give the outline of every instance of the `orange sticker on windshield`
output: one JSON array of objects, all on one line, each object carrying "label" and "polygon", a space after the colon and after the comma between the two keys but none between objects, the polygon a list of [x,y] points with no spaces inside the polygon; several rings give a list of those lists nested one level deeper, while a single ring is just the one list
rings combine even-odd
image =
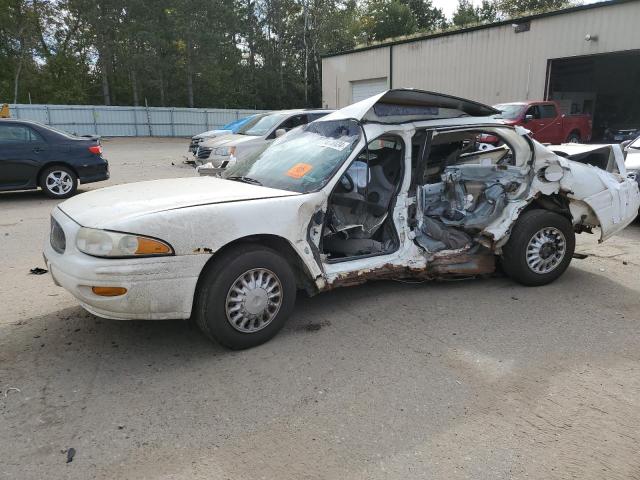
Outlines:
[{"label": "orange sticker on windshield", "polygon": [[289,169],[286,174],[290,177],[297,179],[301,178],[311,171],[313,168],[313,166],[308,164],[302,163],[298,163]]}]

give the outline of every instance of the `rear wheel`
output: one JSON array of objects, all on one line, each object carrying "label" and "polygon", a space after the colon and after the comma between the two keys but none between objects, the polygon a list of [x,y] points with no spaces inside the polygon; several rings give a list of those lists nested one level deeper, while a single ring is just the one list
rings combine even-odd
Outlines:
[{"label": "rear wheel", "polygon": [[68,198],[76,193],[78,182],[78,178],[74,171],[68,167],[61,165],[58,165],[46,168],[40,175],[39,183],[45,194],[50,197],[59,199]]},{"label": "rear wheel", "polygon": [[568,135],[566,142],[569,143],[581,143],[581,139],[580,134],[576,132],[573,132]]},{"label": "rear wheel", "polygon": [[195,321],[203,332],[210,338],[230,349],[244,349],[254,347],[271,339],[283,326],[294,307],[296,294],[296,282],[291,266],[280,254],[271,249],[257,245],[240,245],[225,252],[205,271],[199,285],[194,312]]},{"label": "rear wheel", "polygon": [[567,268],[572,258],[575,247],[575,236],[571,222],[566,218],[559,214],[545,210],[532,210],[523,214],[516,223],[509,240],[503,249],[502,264],[505,272],[510,277],[520,283],[530,286],[536,286],[548,284],[558,278]]}]

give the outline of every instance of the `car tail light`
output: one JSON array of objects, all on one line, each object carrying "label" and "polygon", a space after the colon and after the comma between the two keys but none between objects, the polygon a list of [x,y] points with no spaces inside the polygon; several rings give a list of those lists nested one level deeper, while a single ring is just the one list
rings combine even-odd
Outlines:
[{"label": "car tail light", "polygon": [[98,155],[102,153],[102,149],[101,145],[95,145],[88,148],[89,152]]}]

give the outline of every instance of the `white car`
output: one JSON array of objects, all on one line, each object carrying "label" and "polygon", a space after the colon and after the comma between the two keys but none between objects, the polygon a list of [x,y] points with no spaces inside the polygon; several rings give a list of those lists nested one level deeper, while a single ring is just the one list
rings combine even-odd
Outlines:
[{"label": "white car", "polygon": [[196,163],[200,165],[211,162],[214,168],[223,170],[263,150],[278,137],[297,127],[304,125],[320,118],[330,113],[330,110],[289,110],[274,112],[257,116],[234,134],[214,139],[203,141],[196,152]]},{"label": "white car", "polygon": [[[624,165],[619,161],[610,172],[563,158],[529,137],[521,127],[509,127],[490,117],[496,111],[491,107],[449,96],[407,89],[391,90],[352,105],[284,135],[253,160],[237,163],[223,178],[207,177],[168,179],[121,185],[88,192],[61,203],[53,210],[51,234],[43,252],[54,281],[71,292],[90,313],[113,319],[193,319],[208,336],[233,350],[255,346],[273,337],[293,311],[297,290],[312,294],[373,279],[430,279],[478,276],[494,273],[499,258],[506,275],[525,285],[544,285],[558,278],[567,268],[574,254],[575,235],[599,227],[601,241],[613,236],[633,220],[640,204],[638,184],[625,176]],[[489,135],[499,138],[492,149],[478,149],[478,140]]]}]

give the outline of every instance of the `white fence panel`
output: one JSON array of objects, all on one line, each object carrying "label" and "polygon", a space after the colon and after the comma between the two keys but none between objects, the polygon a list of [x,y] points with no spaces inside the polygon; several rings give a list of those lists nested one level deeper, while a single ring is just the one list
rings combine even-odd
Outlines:
[{"label": "white fence panel", "polygon": [[263,112],[263,110],[240,109],[201,109],[162,107],[93,106],[73,105],[46,105],[14,104],[10,106],[12,117],[32,120],[79,135],[122,136],[168,136],[187,137],[208,130],[218,128],[232,121],[257,113]]}]

